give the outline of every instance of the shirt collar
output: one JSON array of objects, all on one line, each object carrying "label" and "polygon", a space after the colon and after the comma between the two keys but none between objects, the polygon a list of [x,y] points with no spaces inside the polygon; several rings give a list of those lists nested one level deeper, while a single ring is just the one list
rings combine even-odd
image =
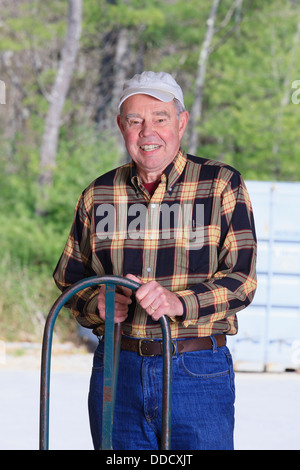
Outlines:
[{"label": "shirt collar", "polygon": [[[180,148],[174,159],[166,168],[163,173],[162,180],[167,180],[167,189],[170,193],[172,191],[174,186],[181,175],[182,174],[186,164],[187,158],[182,148]],[[135,188],[138,189],[141,183],[140,179],[138,175],[135,163],[131,160],[131,173],[130,175],[131,181]]]}]

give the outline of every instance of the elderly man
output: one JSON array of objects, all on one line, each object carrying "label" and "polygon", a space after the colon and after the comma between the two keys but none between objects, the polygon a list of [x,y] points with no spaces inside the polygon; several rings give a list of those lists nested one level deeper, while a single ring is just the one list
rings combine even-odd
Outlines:
[{"label": "elderly man", "polygon": [[[233,449],[234,409],[235,394],[232,362],[225,336],[238,333],[236,313],[252,302],[256,287],[256,240],[251,204],[242,178],[238,171],[222,163],[185,154],[180,145],[188,122],[181,88],[168,73],[145,72],[127,81],[124,86],[117,122],[132,161],[97,178],[81,195],[77,204],[74,222],[64,251],[54,274],[58,288],[63,289],[88,276],[113,275],[124,276],[142,284],[134,294],[129,289],[121,288],[115,297],[115,322],[122,322],[122,338],[113,437],[113,449],[143,449],[154,450],[160,448],[162,371],[161,329],[158,320],[163,315],[169,317],[173,343],[172,426],[171,449]],[[88,288],[72,298],[69,306],[80,325],[93,329],[100,340],[95,352],[89,395],[89,414],[94,447],[99,450],[101,443],[102,391],[103,377],[103,334],[105,318],[105,296],[102,288]]]}]

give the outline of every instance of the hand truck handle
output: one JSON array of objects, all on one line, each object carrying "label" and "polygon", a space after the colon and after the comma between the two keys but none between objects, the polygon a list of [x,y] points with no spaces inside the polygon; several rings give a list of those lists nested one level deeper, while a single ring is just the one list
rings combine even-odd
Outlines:
[{"label": "hand truck handle", "polygon": [[[43,336],[41,366],[40,391],[40,425],[39,446],[40,450],[48,450],[49,444],[49,409],[51,353],[53,332],[56,319],[61,309],[74,294],[88,287],[104,284],[106,285],[106,308],[105,337],[104,382],[102,444],[102,449],[112,449],[112,431],[114,407],[119,358],[121,335],[121,324],[114,325],[114,299],[116,286],[123,286],[133,290],[139,289],[140,285],[134,281],[117,276],[93,276],[78,282],[66,289],[58,298],[51,308],[47,317]],[[172,351],[170,327],[168,319],[164,316],[159,319],[161,325],[163,338],[163,408],[162,431],[162,449],[170,450],[171,404],[172,372]],[[113,340],[115,335],[115,343]]]}]

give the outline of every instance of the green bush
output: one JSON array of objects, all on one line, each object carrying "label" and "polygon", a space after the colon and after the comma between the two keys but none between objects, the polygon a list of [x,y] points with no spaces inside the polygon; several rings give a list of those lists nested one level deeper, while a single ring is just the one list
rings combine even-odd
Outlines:
[{"label": "green bush", "polygon": [[[95,178],[117,165],[120,159],[112,142],[107,140],[103,141],[95,132],[82,127],[76,130],[76,139],[61,142],[57,158],[57,165],[47,205],[47,215],[43,217],[35,215],[37,168],[35,151],[28,152],[28,165],[22,166],[16,164],[17,172],[12,167],[12,162],[1,161],[2,170],[0,178],[1,186],[1,200],[2,210],[0,216],[1,237],[0,244],[0,281],[1,285],[0,300],[0,339],[9,341],[41,339],[45,318],[51,306],[60,293],[52,278],[53,271],[64,247],[73,219],[76,202],[83,189]],[[74,333],[75,323],[67,311],[60,318],[56,329],[62,338]]]}]

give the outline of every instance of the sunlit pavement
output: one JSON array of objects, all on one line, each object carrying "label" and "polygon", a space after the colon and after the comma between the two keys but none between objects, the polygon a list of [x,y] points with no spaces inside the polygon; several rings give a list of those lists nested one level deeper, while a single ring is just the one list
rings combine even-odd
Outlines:
[{"label": "sunlit pavement", "polygon": [[[236,377],[236,414],[235,449],[300,450],[299,424],[300,418],[299,398],[300,394],[300,375],[295,372],[277,373],[245,373],[237,372]],[[87,399],[92,354],[53,357],[53,369],[51,373],[49,436],[49,449],[92,449],[87,412]],[[0,365],[0,450],[22,450],[39,449],[39,400],[40,374],[37,364],[31,367],[25,362],[25,366],[21,367],[17,362],[16,367]]]}]

